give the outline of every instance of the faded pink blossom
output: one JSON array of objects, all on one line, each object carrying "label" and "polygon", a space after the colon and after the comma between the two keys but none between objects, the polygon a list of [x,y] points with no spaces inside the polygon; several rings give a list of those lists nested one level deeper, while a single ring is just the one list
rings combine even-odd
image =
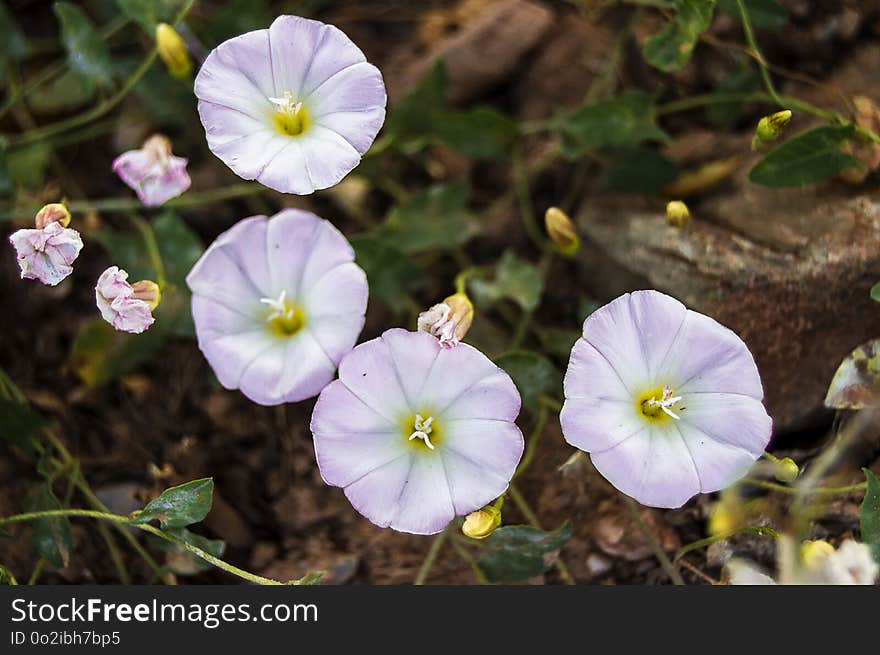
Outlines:
[{"label": "faded pink blossom", "polygon": [[115,266],[111,266],[101,274],[95,289],[97,305],[103,318],[117,330],[137,334],[146,330],[154,321],[149,303],[136,297],[132,285],[127,282],[128,273]]},{"label": "faded pink blossom", "polygon": [[151,137],[145,142],[140,150],[127,151],[114,160],[112,167],[122,180],[137,193],[139,199],[147,206],[156,206],[161,205],[170,199],[179,196],[190,187],[191,181],[186,169],[188,159],[172,156],[171,144],[167,137],[158,134]]},{"label": "faded pink blossom", "polygon": [[63,227],[60,222],[53,222],[40,229],[20,229],[9,237],[10,242],[16,250],[18,263],[21,270],[21,278],[36,279],[46,285],[55,286],[69,275],[73,269],[71,265],[84,245],[79,234],[75,229]]}]

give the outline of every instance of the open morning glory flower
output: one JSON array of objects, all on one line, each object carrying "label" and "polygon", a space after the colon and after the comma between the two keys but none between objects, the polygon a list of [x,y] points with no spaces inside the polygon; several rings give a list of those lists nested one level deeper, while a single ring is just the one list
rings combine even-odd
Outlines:
[{"label": "open morning glory flower", "polygon": [[137,334],[143,332],[155,322],[151,312],[159,305],[161,295],[158,286],[155,282],[144,280],[137,282],[133,285],[128,282],[128,272],[112,265],[103,272],[99,278],[95,289],[96,303],[103,318],[117,330]]},{"label": "open morning glory flower", "polygon": [[353,347],[364,323],[368,292],[366,275],[354,262],[354,251],[344,236],[329,222],[303,210],[286,209],[271,218],[256,216],[242,220],[218,237],[192,269],[186,280],[193,293],[192,309],[199,345],[222,385],[228,389],[239,389],[254,402],[265,405],[299,401],[316,395],[332,380],[338,361]]},{"label": "open morning glory flower", "polygon": [[763,391],[757,368],[747,347],[735,333],[708,317],[687,309],[682,303],[658,291],[637,291],[620,297],[591,314],[584,323],[583,334],[573,348],[564,383],[565,401],[561,416],[562,431],[568,443],[589,453],[597,470],[619,490],[648,506],[672,508],[681,506],[696,493],[720,490],[743,475],[763,452],[771,435],[771,420],[762,404]]},{"label": "open morning glory flower", "polygon": [[72,264],[84,245],[77,230],[63,226],[61,221],[53,221],[41,229],[19,229],[8,238],[16,252],[22,279],[35,279],[47,285],[55,286],[73,272]]},{"label": "open morning glory flower", "polygon": [[313,20],[286,15],[278,17],[269,28],[245,33],[223,43],[210,53],[196,77],[195,86],[199,112],[211,151],[241,177],[285,193],[306,194],[338,184],[358,164],[384,122],[386,94],[381,72],[367,61],[359,48],[338,28]]},{"label": "open morning glory flower", "polygon": [[523,453],[523,436],[514,422],[520,409],[520,396],[509,376],[478,350],[466,344],[444,349],[436,338],[428,333],[391,328],[380,337],[355,347],[340,363],[339,376],[320,393],[311,421],[317,460],[322,477],[330,485],[342,487],[355,509],[376,525],[414,534],[432,534],[441,531],[455,516],[469,514],[504,493]]},{"label": "open morning glory flower", "polygon": [[172,155],[171,144],[167,137],[157,134],[146,140],[141,149],[128,151],[117,157],[111,167],[127,185],[134,190],[142,203],[148,206],[157,206],[163,204],[170,199],[179,196],[190,187],[191,181],[186,169],[187,159]]}]

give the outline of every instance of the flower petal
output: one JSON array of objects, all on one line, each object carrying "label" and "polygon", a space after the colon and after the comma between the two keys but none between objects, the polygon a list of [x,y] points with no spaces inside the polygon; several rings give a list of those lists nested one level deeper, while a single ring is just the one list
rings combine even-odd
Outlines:
[{"label": "flower petal", "polygon": [[200,99],[260,120],[267,118],[274,109],[268,98],[277,96],[271,63],[267,55],[269,51],[269,30],[263,29],[245,33],[223,42],[208,55],[196,77],[194,86],[195,94]]},{"label": "flower petal", "polygon": [[511,469],[511,475],[501,475],[493,470],[484,468],[468,458],[460,456],[453,452],[443,449],[441,452],[456,516],[463,516],[486,505],[505,492],[507,488],[514,469]]},{"label": "flower petal", "polygon": [[430,453],[412,458],[412,466],[398,501],[398,510],[390,524],[393,529],[403,532],[426,535],[438,533],[455,517],[455,513],[444,466],[443,459]]},{"label": "flower petal", "polygon": [[632,392],[628,390],[622,379],[606,357],[584,338],[577,340],[572,349],[564,380],[564,394],[566,398],[596,398],[622,400],[628,400],[632,398]]},{"label": "flower petal", "polygon": [[366,59],[360,49],[338,28],[313,20],[297,16],[283,15],[275,19],[269,29],[271,52],[270,59],[278,94],[289,91],[299,100],[305,98],[316,88],[334,74]]},{"label": "flower petal", "polygon": [[643,429],[646,424],[638,415],[633,401],[604,398],[578,398],[567,398],[560,415],[560,420],[564,437],[569,444],[588,453],[600,452],[609,449]]},{"label": "flower petal", "polygon": [[521,432],[515,423],[504,420],[480,419],[469,419],[449,420],[444,416],[440,421],[442,443],[439,448],[451,451],[455,456],[467,459],[482,469],[493,472],[499,477],[510,480],[521,458],[524,447],[524,440]]},{"label": "flower petal", "polygon": [[591,461],[599,472],[616,488],[644,505],[665,508],[678,508],[700,491],[701,484],[689,451],[674,428],[645,425],[645,429],[626,439],[608,450],[591,454]]},{"label": "flower petal", "polygon": [[694,428],[715,441],[738,448],[751,454],[754,462],[763,453],[769,441],[772,430],[772,421],[761,402],[751,397],[736,394],[702,392],[685,394],[681,403],[687,408],[680,413],[682,430],[687,426]]},{"label": "flower petal", "polygon": [[404,489],[408,483],[408,478],[414,459],[412,455],[404,455],[372,471],[344,488],[344,493],[357,511],[379,527],[388,527],[399,513],[399,501]]},{"label": "flower petal", "polygon": [[[420,386],[419,405],[429,400],[435,411],[441,414],[464,396],[473,387],[485,378],[496,375],[500,369],[480,351],[470,345],[461,343],[452,348],[439,348],[439,352],[432,366]],[[428,333],[419,333],[429,337]]]},{"label": "flower petal", "polygon": [[[455,400],[444,410],[443,415],[446,420],[477,419],[488,419],[514,421],[518,415],[521,407],[521,398],[518,390],[508,374],[500,368],[495,372],[483,378]],[[461,347],[459,343],[455,348]]]}]

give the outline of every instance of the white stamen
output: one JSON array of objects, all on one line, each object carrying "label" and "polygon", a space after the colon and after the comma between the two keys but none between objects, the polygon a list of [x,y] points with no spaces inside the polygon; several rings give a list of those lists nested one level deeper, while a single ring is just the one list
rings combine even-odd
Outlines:
[{"label": "white stamen", "polygon": [[433,421],[433,417],[429,417],[425,419],[418,413],[415,418],[414,425],[415,430],[409,437],[409,441],[418,438],[422,439],[430,450],[434,450],[434,446],[430,441],[429,436],[432,431],[431,425]]},{"label": "white stamen", "polygon": [[282,290],[277,299],[267,298],[261,298],[260,302],[268,305],[273,311],[267,316],[266,321],[270,322],[276,319],[281,318],[287,320],[292,320],[294,316],[294,307],[286,304],[286,290]]},{"label": "white stamen", "polygon": [[664,386],[660,401],[652,397],[646,401],[647,407],[658,407],[669,416],[676,420],[680,420],[680,417],[674,412],[670,408],[675,406],[682,398],[681,396],[672,396],[673,390],[668,386]]},{"label": "white stamen", "polygon": [[303,104],[302,102],[295,102],[293,96],[290,91],[285,91],[284,96],[280,98],[269,97],[268,100],[277,106],[281,112],[291,116],[296,116],[301,111]]}]

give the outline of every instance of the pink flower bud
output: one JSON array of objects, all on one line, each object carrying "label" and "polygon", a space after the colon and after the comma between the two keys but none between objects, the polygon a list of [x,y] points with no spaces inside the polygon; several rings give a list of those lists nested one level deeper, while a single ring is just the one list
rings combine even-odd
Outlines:
[{"label": "pink flower bud", "polygon": [[191,181],[186,169],[187,159],[172,155],[171,144],[167,137],[157,134],[146,140],[141,149],[125,152],[114,160],[112,167],[122,180],[137,193],[139,199],[147,206],[156,206],[161,205],[170,199],[179,196],[190,187]]}]

